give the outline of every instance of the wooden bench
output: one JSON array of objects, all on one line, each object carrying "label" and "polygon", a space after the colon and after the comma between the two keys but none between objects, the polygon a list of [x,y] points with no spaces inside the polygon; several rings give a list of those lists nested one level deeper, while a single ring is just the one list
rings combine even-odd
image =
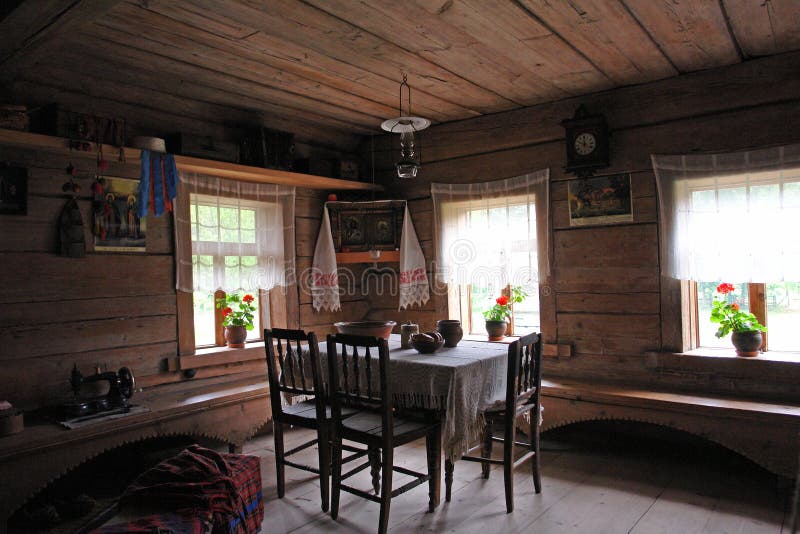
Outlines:
[{"label": "wooden bench", "polygon": [[713,395],[702,395],[679,392],[662,392],[608,384],[594,384],[569,380],[542,380],[542,390],[544,411],[542,431],[578,422],[598,420],[625,420],[649,423],[682,430],[720,444],[750,459],[770,471],[788,478],[794,478],[798,472],[798,447],[800,443],[800,406],[787,405],[761,400],[742,400]]},{"label": "wooden bench", "polygon": [[123,418],[101,422],[72,430],[66,430],[54,422],[26,420],[24,432],[0,439],[0,472],[3,476],[0,485],[0,533],[5,532],[7,518],[37,491],[78,465],[104,452],[128,443],[165,436],[182,435],[211,438],[228,443],[232,452],[238,452],[245,440],[251,437],[271,416],[268,384],[260,377],[238,378],[223,377],[199,381],[193,381],[165,390],[157,388],[134,395],[131,402],[149,407],[150,412],[133,414]]}]

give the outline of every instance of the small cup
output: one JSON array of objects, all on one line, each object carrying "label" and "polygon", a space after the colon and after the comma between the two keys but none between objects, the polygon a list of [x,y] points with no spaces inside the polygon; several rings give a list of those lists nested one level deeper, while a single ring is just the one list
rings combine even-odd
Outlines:
[{"label": "small cup", "polygon": [[409,323],[401,325],[401,348],[407,349],[412,347],[411,342],[411,337],[415,334],[419,333],[419,325]]}]

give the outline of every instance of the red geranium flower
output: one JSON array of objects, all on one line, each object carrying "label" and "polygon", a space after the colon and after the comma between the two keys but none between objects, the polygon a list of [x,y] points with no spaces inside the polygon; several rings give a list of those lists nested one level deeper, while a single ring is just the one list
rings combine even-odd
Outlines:
[{"label": "red geranium flower", "polygon": [[255,300],[253,296],[249,294],[246,294],[243,298],[242,300],[247,303],[251,303]]},{"label": "red geranium flower", "polygon": [[507,305],[509,300],[507,296],[503,295],[496,299],[496,303],[502,306],[503,306]]},{"label": "red geranium flower", "polygon": [[740,309],[740,307],[738,303],[732,303],[731,306],[735,311],[739,311]]},{"label": "red geranium flower", "polygon": [[722,294],[727,294],[733,292],[735,289],[733,285],[729,283],[722,283],[717,286],[717,292],[721,293]]},{"label": "red geranium flower", "polygon": [[231,307],[227,307],[223,309],[222,312],[223,317],[225,317],[232,313],[233,311]]}]

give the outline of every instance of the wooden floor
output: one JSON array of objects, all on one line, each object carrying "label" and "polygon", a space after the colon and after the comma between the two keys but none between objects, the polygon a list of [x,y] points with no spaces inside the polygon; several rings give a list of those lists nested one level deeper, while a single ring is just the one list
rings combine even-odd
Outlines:
[{"label": "wooden floor", "polygon": [[[427,513],[427,486],[423,485],[392,500],[389,529],[393,532],[511,533],[516,532],[557,533],[789,533],[789,489],[780,486],[777,479],[743,459],[715,446],[652,447],[653,441],[639,441],[635,446],[606,441],[587,441],[579,432],[546,433],[542,453],[543,493],[535,495],[528,462],[515,472],[515,512],[505,514],[502,468],[493,468],[489,481],[480,478],[480,464],[456,462],[452,502],[442,502],[434,513]],[[376,532],[379,505],[342,492],[339,518],[336,522],[320,510],[318,480],[309,473],[287,468],[287,493],[283,499],[277,499],[272,434],[254,439],[245,445],[244,453],[261,455],[265,505],[264,533]],[[395,459],[407,467],[425,469],[424,441],[397,449]],[[291,430],[287,435],[287,448],[311,435],[307,430]],[[369,490],[367,473],[353,485]],[[316,462],[316,449],[309,449],[303,461]],[[404,475],[395,474],[395,488],[404,483]]]}]

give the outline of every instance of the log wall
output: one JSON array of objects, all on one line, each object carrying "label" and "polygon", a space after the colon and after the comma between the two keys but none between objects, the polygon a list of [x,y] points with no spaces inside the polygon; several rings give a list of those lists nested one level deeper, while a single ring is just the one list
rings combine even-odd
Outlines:
[{"label": "log wall", "polygon": [[[0,398],[26,410],[55,403],[57,399],[70,395],[69,374],[74,363],[87,375],[97,367],[104,371],[126,366],[133,369],[139,387],[163,386],[187,381],[176,364],[178,351],[177,310],[174,277],[174,242],[171,216],[147,217],[147,253],[94,253],[90,229],[92,196],[89,188],[94,178],[96,152],[76,153],[71,157],[42,150],[0,146],[0,161],[28,169],[28,215],[2,215],[0,223]],[[198,131],[210,124],[210,131],[226,139],[234,139],[241,130],[207,118],[203,120],[153,112],[136,113],[133,108],[101,98],[92,98],[70,93],[61,101],[72,110],[125,117],[131,134],[163,135],[175,130]],[[84,221],[87,256],[79,260],[57,256],[57,219],[68,197],[60,187],[69,178],[65,170],[70,161],[79,169],[76,181],[82,188],[77,197]],[[305,189],[298,183],[296,211],[296,244],[299,267],[310,267],[325,192]],[[355,146],[346,135],[326,135],[315,145],[312,132],[299,132],[301,154],[323,157],[352,156]],[[312,314],[310,300],[300,286],[301,306],[289,308],[286,324],[326,328],[332,320],[360,319],[367,309],[363,303],[353,310],[363,310],[355,317],[347,311],[332,316]],[[265,374],[263,360],[224,363],[199,369],[193,380],[225,375]],[[116,154],[105,154],[110,163],[106,176],[139,179],[139,161],[118,162]],[[43,85],[31,88],[33,102],[61,97]]]},{"label": "log wall", "polygon": [[[674,282],[660,278],[655,177],[650,162],[651,154],[725,151],[800,142],[800,54],[792,53],[656,82],[432,127],[422,134],[424,165],[417,179],[401,183],[393,176],[389,137],[376,140],[376,157],[383,182],[399,197],[410,199],[410,209],[428,261],[433,258],[430,182],[466,183],[503,179],[549,167],[551,175],[550,205],[552,277],[541,281],[542,330],[546,342],[572,345],[572,356],[547,359],[545,373],[554,376],[635,382],[643,384],[768,395],[781,394],[800,398],[800,390],[788,379],[766,382],[757,373],[738,370],[721,381],[712,368],[702,372],[652,369],[645,366],[645,352],[673,350],[680,345],[680,315]],[[633,223],[570,228],[567,205],[566,157],[561,119],[570,118],[581,103],[592,113],[604,113],[611,130],[611,166],[597,174],[631,172],[634,215]],[[408,315],[426,329],[447,314],[446,295]],[[369,315],[384,315],[383,303],[372,301]]]}]

